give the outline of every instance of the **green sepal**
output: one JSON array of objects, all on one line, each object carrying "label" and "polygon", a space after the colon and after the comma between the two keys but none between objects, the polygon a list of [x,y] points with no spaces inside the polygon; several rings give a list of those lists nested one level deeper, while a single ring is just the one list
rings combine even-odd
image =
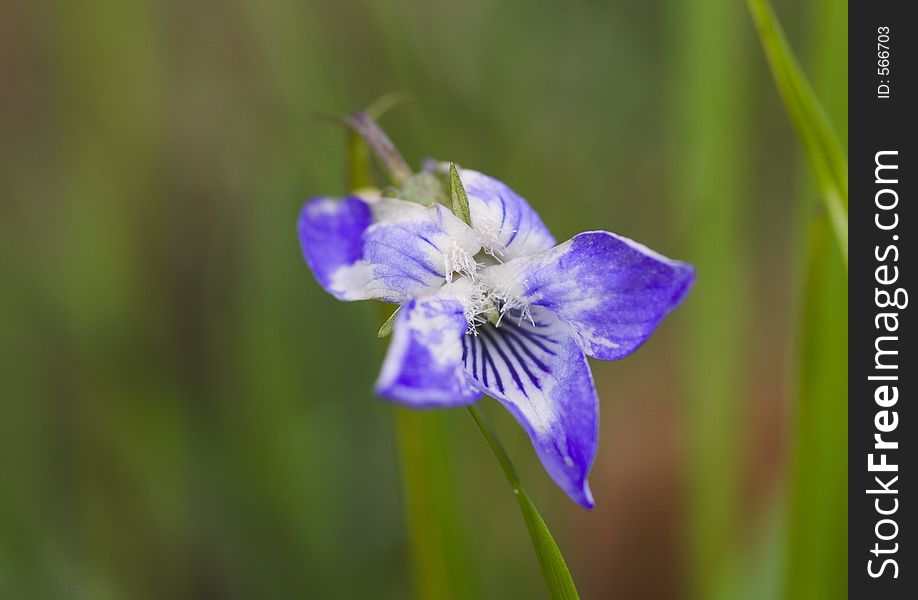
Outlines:
[{"label": "green sepal", "polygon": [[449,172],[450,194],[452,206],[452,212],[470,226],[472,225],[468,197],[461,180],[457,169],[454,163],[450,162]]},{"label": "green sepal", "polygon": [[429,207],[439,203],[445,205],[448,199],[444,185],[433,173],[423,171],[412,175],[408,178],[396,192],[398,198],[417,203]]}]

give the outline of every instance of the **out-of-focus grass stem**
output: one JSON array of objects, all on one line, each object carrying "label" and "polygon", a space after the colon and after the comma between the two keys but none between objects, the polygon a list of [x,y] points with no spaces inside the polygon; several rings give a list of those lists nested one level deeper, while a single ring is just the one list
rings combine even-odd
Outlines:
[{"label": "out-of-focus grass stem", "polygon": [[468,555],[465,531],[461,525],[454,474],[450,439],[452,414],[447,412],[415,411],[399,407],[395,409],[396,436],[399,449],[405,504],[405,513],[410,541],[415,597],[425,600],[476,598],[477,584]]},{"label": "out-of-focus grass stem", "polygon": [[674,0],[671,25],[673,68],[670,111],[672,118],[675,214],[686,258],[697,266],[696,290],[685,305],[682,317],[687,326],[679,361],[685,395],[679,400],[684,412],[686,484],[686,549],[689,596],[705,599],[731,597],[731,574],[735,572],[739,477],[740,437],[744,374],[749,347],[748,330],[750,296],[747,277],[746,190],[742,187],[749,170],[743,155],[748,146],[748,122],[744,59],[748,26],[742,5],[730,0],[711,0],[701,9],[695,1]]},{"label": "out-of-focus grass stem", "polygon": [[[836,244],[838,228],[815,200],[814,173],[808,172],[801,200],[805,208],[800,212],[806,237],[803,262],[805,270],[797,337],[797,395],[793,410],[795,427],[791,465],[783,598],[831,598],[847,596],[847,348],[847,269]],[[847,6],[830,0],[818,0],[811,9],[813,37],[811,69],[815,91],[825,102],[827,122],[837,127],[840,153],[847,135]]]},{"label": "out-of-focus grass stem", "polygon": [[[476,597],[477,585],[461,523],[453,474],[448,414],[409,410],[398,407],[394,409],[395,433],[398,447],[403,485],[405,516],[410,547],[412,577],[415,596],[423,600],[445,600]],[[353,131],[347,131],[347,188],[351,191],[377,185],[371,166],[371,151],[365,139]],[[392,327],[394,315],[389,305],[379,303],[380,331]],[[399,155],[400,164],[407,168]]]},{"label": "out-of-focus grass stem", "polygon": [[747,0],[778,90],[804,149],[812,174],[818,186],[846,265],[848,254],[848,179],[846,154],[822,106],[799,65],[786,39],[772,7],[767,0]]}]

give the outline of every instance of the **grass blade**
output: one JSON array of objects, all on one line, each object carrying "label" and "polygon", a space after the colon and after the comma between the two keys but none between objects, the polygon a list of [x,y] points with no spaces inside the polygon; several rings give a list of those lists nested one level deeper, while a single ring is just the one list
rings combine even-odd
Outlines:
[{"label": "grass blade", "polygon": [[569,569],[559,548],[544,520],[525,491],[510,459],[480,408],[476,405],[471,405],[469,411],[498,460],[507,479],[510,483],[516,496],[545,581],[553,600],[579,600],[579,596]]},{"label": "grass blade", "polygon": [[[749,241],[753,197],[749,185],[753,134],[748,116],[750,73],[736,68],[753,49],[736,23],[747,17],[745,6],[732,0],[708,0],[701,11],[696,0],[672,0],[665,11],[670,22],[665,40],[671,57],[667,109],[672,130],[669,152],[673,158],[672,223],[678,228],[680,252],[697,267],[699,275],[695,290],[680,311],[684,328],[678,342],[678,408],[683,429],[680,455],[685,468],[684,530],[679,532],[685,548],[686,597],[711,599],[743,597],[735,588],[738,536],[743,524],[740,492],[744,476],[742,456],[735,450],[743,444],[742,433],[748,409],[750,355],[747,342],[755,331],[754,258]],[[711,377],[711,365],[718,365],[718,377]],[[734,76],[721,79],[718,74],[733,72]]]},{"label": "grass blade", "polygon": [[[451,460],[453,449],[450,442],[448,416],[396,408],[394,412],[396,441],[398,446],[405,508],[405,517],[410,548],[414,597],[420,599],[461,600],[479,597],[477,577],[456,502],[454,473]],[[363,181],[361,177],[371,177],[369,144],[364,136],[349,131],[348,186],[350,190],[359,189]],[[381,325],[376,336],[383,339],[392,333],[400,307],[385,317],[389,305],[379,302],[378,307]]]},{"label": "grass blade", "polygon": [[774,12],[767,0],[747,0],[776,84],[791,120],[800,138],[813,174],[818,185],[846,266],[848,253],[848,171],[846,153],[789,46]]},{"label": "grass blade", "polygon": [[[828,215],[817,215],[807,223],[807,250],[798,344],[798,380],[793,458],[791,469],[788,522],[784,563],[786,577],[784,595],[790,598],[819,598],[844,597],[847,592],[847,403],[847,333],[848,177],[846,152],[789,47],[768,0],[748,0],[778,89],[802,144]],[[843,17],[828,31],[844,39],[847,27]],[[834,6],[819,10],[820,19],[827,20]],[[840,39],[824,40],[836,53]],[[836,93],[844,93],[844,87],[836,80]],[[844,122],[844,113],[836,115],[836,122]],[[841,253],[833,251],[833,236]]]},{"label": "grass blade", "polygon": [[420,411],[396,407],[394,413],[402,476],[406,523],[409,535],[414,597],[420,600],[466,600],[481,597],[476,569],[472,559],[470,533],[462,519],[456,488],[451,418],[453,414],[443,411]]},{"label": "grass blade", "polygon": [[791,477],[790,507],[786,563],[786,598],[837,598],[846,596],[847,588],[847,430],[848,414],[847,407],[848,295],[846,270],[838,254],[833,251],[831,232],[824,216],[819,216],[810,222],[804,293],[800,329],[798,372],[798,398],[795,406],[796,426]]}]

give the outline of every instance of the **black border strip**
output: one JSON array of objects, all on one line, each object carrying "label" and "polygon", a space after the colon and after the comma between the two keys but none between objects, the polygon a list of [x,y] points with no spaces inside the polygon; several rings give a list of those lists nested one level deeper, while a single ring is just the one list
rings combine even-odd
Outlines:
[{"label": "black border strip", "polygon": [[[887,599],[912,597],[905,591],[917,589],[913,580],[918,578],[914,527],[915,499],[905,488],[915,489],[914,444],[918,439],[913,404],[916,399],[918,366],[910,349],[916,344],[911,307],[904,300],[914,288],[916,265],[914,253],[916,185],[915,120],[911,114],[918,106],[913,84],[918,58],[915,41],[917,24],[906,17],[908,2],[862,0],[849,4],[849,236],[849,598]],[[902,306],[881,306],[891,301]]]}]

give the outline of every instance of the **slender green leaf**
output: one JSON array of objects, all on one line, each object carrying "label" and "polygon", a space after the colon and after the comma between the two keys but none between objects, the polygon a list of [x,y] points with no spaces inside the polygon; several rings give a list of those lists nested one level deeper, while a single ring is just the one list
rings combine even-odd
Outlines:
[{"label": "slender green leaf", "polygon": [[[509,457],[480,408],[475,405],[471,405],[469,411],[495,455],[516,496],[544,578],[553,600],[579,600],[579,596],[569,569],[560,550],[547,525],[523,487],[516,471]],[[452,165],[451,173],[455,171]]]},{"label": "slender green leaf", "polygon": [[473,534],[462,520],[457,491],[453,458],[455,453],[451,435],[453,422],[451,413],[440,411],[421,411],[395,407],[394,414],[399,451],[405,508],[405,517],[409,535],[415,598],[422,600],[463,600],[481,597],[476,570],[472,559],[471,538]]},{"label": "slender green leaf", "polygon": [[[685,559],[685,596],[715,600],[744,597],[735,587],[739,544],[744,524],[741,491],[744,479],[743,456],[735,450],[743,444],[742,432],[748,420],[750,366],[747,340],[754,334],[755,313],[752,281],[758,276],[749,240],[750,209],[755,200],[749,189],[752,140],[748,87],[752,73],[735,67],[746,62],[746,52],[758,50],[746,44],[737,22],[746,17],[745,5],[734,0],[707,0],[702,11],[697,0],[671,0],[665,12],[671,23],[666,38],[669,69],[666,111],[671,119],[670,152],[673,156],[671,189],[673,221],[680,235],[679,251],[695,265],[700,276],[694,290],[680,311],[679,320],[684,328],[679,339],[679,383],[675,385],[683,430],[680,452],[685,468],[684,531],[680,531]],[[711,375],[711,365],[718,365],[717,377]],[[721,79],[718,75],[732,71],[731,77]]]},{"label": "slender green leaf", "polygon": [[461,180],[455,164],[451,162],[449,169],[450,195],[452,204],[452,212],[467,224],[471,226],[471,218],[468,197]]},{"label": "slender green leaf", "polygon": [[[422,599],[455,600],[480,597],[477,575],[471,560],[467,536],[458,517],[448,425],[447,416],[396,408],[394,412],[395,434],[399,452],[406,521],[411,555],[411,568],[415,597]],[[348,152],[349,189],[359,189],[359,180],[351,179],[352,175],[371,172],[369,152]],[[384,320],[377,334],[381,338],[391,335],[400,307],[386,317],[387,305],[377,302],[380,321]],[[353,133],[355,144],[368,148],[366,137]],[[381,108],[372,109],[378,113]]]},{"label": "slender green leaf", "polygon": [[[410,544],[411,566],[415,597],[420,599],[457,600],[480,597],[478,578],[471,556],[469,536],[459,515],[452,458],[453,454],[449,414],[440,412],[419,411],[396,407],[394,413],[396,439],[399,450],[401,478],[405,507],[405,516]],[[384,317],[385,304],[379,303],[380,318]],[[394,321],[396,311],[387,321]]]},{"label": "slender green leaf", "polygon": [[786,563],[786,598],[837,598],[846,596],[847,544],[847,395],[848,305],[847,273],[839,255],[832,248],[832,236],[826,217],[820,216],[810,222],[799,345],[798,376],[798,397],[794,407],[796,427],[791,475],[790,511]]},{"label": "slender green leaf", "polygon": [[846,154],[823,109],[802,71],[789,46],[774,12],[767,0],[748,0],[749,7],[755,21],[764,50],[777,86],[791,120],[800,138],[832,224],[835,235],[846,265],[848,253],[848,171]]},{"label": "slender green leaf", "polygon": [[[798,344],[798,386],[794,412],[795,429],[792,458],[784,564],[784,598],[833,598],[846,596],[847,546],[847,402],[847,235],[848,181],[846,154],[827,116],[795,60],[768,0],[749,1],[779,91],[802,143],[827,213],[812,217],[806,212],[807,247]],[[822,51],[835,57],[847,34],[846,9],[828,1],[817,6],[823,38]],[[835,94],[844,94],[844,79],[834,78]],[[835,120],[844,126],[845,112],[837,109]],[[823,79],[830,63],[823,62]]]},{"label": "slender green leaf", "polygon": [[379,338],[383,338],[388,337],[392,333],[395,321],[398,313],[401,307],[399,305],[386,320],[382,325],[378,331],[377,336]]}]

